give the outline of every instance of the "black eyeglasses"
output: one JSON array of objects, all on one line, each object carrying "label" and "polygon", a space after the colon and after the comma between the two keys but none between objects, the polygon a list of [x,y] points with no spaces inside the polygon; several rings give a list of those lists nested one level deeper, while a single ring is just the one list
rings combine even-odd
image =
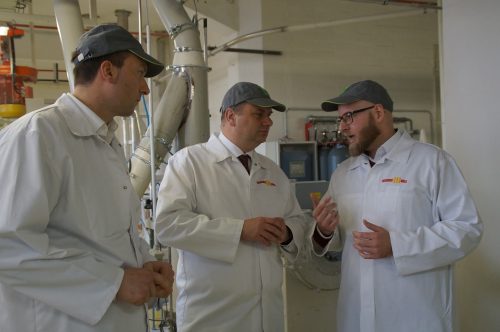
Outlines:
[{"label": "black eyeglasses", "polygon": [[368,110],[374,107],[376,105],[371,105],[371,106],[357,110],[350,112],[348,112],[343,115],[338,117],[337,120],[337,124],[339,124],[343,123],[347,125],[352,124],[353,122],[353,116],[354,114]]}]

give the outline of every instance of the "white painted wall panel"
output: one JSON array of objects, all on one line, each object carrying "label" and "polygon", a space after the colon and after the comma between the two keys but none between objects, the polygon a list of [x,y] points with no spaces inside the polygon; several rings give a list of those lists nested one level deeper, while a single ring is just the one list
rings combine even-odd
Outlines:
[{"label": "white painted wall panel", "polygon": [[498,42],[500,33],[500,22],[497,17],[500,12],[500,2],[495,0],[471,1],[463,0],[443,0],[442,44],[443,56],[442,90],[443,140],[444,148],[454,155],[467,180],[485,226],[485,233],[479,247],[473,254],[457,264],[457,278],[458,316],[463,332],[488,331],[500,331],[500,261],[497,256],[500,251],[500,226],[499,219],[500,183],[499,169],[500,165],[500,156],[498,144],[500,140],[500,107],[498,103],[498,97],[500,90],[500,46]]}]

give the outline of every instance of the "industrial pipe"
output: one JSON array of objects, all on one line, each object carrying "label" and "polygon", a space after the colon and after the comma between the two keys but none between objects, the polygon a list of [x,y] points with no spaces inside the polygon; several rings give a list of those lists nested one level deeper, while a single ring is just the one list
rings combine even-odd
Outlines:
[{"label": "industrial pipe", "polygon": [[67,75],[71,93],[74,89],[74,78],[72,69],[73,65],[71,58],[72,52],[76,49],[80,37],[84,32],[84,27],[78,0],[54,0],[54,11],[59,34],[66,68]]}]

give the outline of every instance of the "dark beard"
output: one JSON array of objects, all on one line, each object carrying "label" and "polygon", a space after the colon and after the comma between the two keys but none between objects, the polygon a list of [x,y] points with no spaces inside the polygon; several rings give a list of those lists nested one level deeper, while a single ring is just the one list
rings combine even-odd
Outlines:
[{"label": "dark beard", "polygon": [[359,135],[359,142],[350,144],[349,147],[350,156],[358,156],[365,152],[372,143],[380,134],[380,130],[375,126],[372,113],[370,114],[368,124],[366,127],[362,129]]}]

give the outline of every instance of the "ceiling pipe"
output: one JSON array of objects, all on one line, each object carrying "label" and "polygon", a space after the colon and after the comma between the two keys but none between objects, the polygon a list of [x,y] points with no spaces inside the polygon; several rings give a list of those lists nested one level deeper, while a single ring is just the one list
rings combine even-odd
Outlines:
[{"label": "ceiling pipe", "polygon": [[386,5],[393,5],[408,6],[429,9],[437,9],[441,10],[443,8],[442,7],[438,5],[437,1],[432,1],[412,0],[350,0],[354,2],[359,2],[375,4]]},{"label": "ceiling pipe", "polygon": [[233,45],[244,41],[250,39],[270,34],[286,32],[292,32],[312,29],[323,28],[348,24],[367,22],[378,20],[397,18],[426,14],[426,12],[422,10],[413,10],[411,11],[407,11],[395,13],[376,15],[333,21],[315,23],[291,26],[281,26],[262,30],[246,34],[238,37],[220,46],[215,48],[209,52],[209,56],[212,56],[222,51],[224,51]]}]

